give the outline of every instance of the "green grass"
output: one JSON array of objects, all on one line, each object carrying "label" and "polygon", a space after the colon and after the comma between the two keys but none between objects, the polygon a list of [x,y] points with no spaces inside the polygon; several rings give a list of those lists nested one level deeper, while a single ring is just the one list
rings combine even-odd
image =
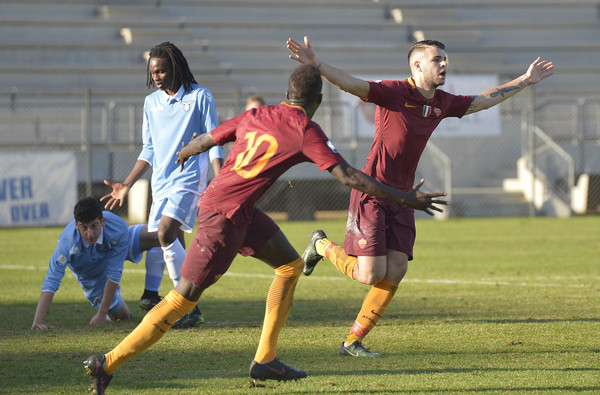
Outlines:
[{"label": "green grass", "polygon": [[[368,288],[344,277],[328,262],[320,263],[312,277],[299,279],[293,310],[279,340],[280,359],[309,372],[308,379],[288,383],[268,382],[262,387],[252,387],[247,371],[258,341],[266,294],[273,270],[253,259],[238,257],[227,275],[203,294],[200,305],[207,321],[201,329],[171,331],[149,350],[131,359],[116,372],[108,393],[123,394],[176,394],[185,393],[238,394],[289,393],[492,393],[600,393],[600,218],[582,217],[568,219],[542,218],[423,220],[417,223],[416,257],[384,317],[364,342],[372,349],[387,355],[384,359],[370,360],[337,357],[337,349],[352,324]],[[124,296],[134,313],[134,321],[113,323],[99,328],[86,325],[94,312],[70,274],[65,277],[46,321],[56,326],[50,331],[30,331],[45,269],[61,229],[0,229],[0,291],[0,393],[20,394],[84,393],[89,381],[83,374],[82,362],[89,354],[109,351],[133,329],[143,315],[136,305],[143,288],[144,266],[127,263],[122,283]],[[315,226],[325,229],[332,240],[343,241],[344,221],[284,222],[280,224],[294,246],[301,252]],[[167,276],[160,291],[165,295],[171,287]]]}]

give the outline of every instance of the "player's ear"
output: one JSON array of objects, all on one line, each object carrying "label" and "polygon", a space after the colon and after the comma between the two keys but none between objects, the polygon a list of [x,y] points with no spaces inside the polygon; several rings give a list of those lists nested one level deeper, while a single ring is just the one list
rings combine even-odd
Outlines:
[{"label": "player's ear", "polygon": [[286,99],[289,100],[290,96],[289,95],[289,91],[286,91]]},{"label": "player's ear", "polygon": [[417,60],[413,62],[413,65],[414,69],[418,71],[422,71],[420,65],[420,61]]}]

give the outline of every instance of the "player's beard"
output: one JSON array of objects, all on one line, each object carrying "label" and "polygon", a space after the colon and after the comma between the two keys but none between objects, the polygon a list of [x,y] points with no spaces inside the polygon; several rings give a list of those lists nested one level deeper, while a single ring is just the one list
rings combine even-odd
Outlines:
[{"label": "player's beard", "polygon": [[426,87],[429,89],[436,89],[440,86],[444,85],[445,83],[445,79],[435,78],[426,78],[424,82]]}]

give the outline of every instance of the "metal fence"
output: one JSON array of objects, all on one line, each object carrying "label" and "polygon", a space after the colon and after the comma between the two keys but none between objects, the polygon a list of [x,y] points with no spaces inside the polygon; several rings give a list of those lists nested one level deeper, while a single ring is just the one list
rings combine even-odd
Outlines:
[{"label": "metal fence", "polygon": [[[567,204],[571,204],[571,189],[583,172],[592,175],[588,191],[585,213],[596,213],[598,199],[594,178],[600,171],[600,156],[598,152],[600,137],[600,100],[571,101],[538,99],[520,95],[500,105],[500,127],[497,134],[476,136],[439,136],[432,139],[421,160],[416,179],[426,178],[425,191],[449,191],[450,208],[440,218],[468,216],[556,215],[526,200],[527,192],[516,193],[504,187],[507,180],[515,180],[518,175],[518,160],[527,157],[526,165],[534,169],[533,174],[551,187],[542,194],[553,193]],[[22,94],[15,92],[0,92],[0,168],[4,169],[0,186],[0,203],[9,208],[15,198],[27,198],[22,193],[25,187],[18,182],[13,158],[15,154],[40,159],[35,165],[41,170],[50,171],[43,163],[47,153],[61,152],[75,156],[75,175],[56,174],[57,178],[75,177],[77,198],[87,195],[101,196],[109,191],[102,180],[121,181],[129,174],[141,149],[141,126],[143,95],[136,99],[98,99],[89,91],[66,94]],[[350,191],[325,172],[320,172],[314,164],[302,164],[285,173],[258,204],[264,210],[288,219],[317,219],[329,216],[345,216]],[[338,149],[353,166],[360,168],[364,163],[373,138],[355,128],[357,107],[341,99],[336,91],[329,90],[321,107],[314,118],[324,129]],[[217,97],[217,107],[221,118],[226,119],[239,113],[244,108],[239,91]],[[265,96],[267,104],[278,104],[284,97]],[[10,213],[0,226],[19,226],[10,223]],[[127,205],[116,212],[127,217]],[[150,172],[144,177],[149,180]]]}]

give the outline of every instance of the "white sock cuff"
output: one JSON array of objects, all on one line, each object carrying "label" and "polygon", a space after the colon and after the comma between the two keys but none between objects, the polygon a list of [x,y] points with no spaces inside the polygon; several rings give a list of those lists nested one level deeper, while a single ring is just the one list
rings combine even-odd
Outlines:
[{"label": "white sock cuff", "polygon": [[182,251],[186,252],[178,238],[174,242],[169,245],[165,247],[161,246],[163,252],[169,252],[176,253]]}]

